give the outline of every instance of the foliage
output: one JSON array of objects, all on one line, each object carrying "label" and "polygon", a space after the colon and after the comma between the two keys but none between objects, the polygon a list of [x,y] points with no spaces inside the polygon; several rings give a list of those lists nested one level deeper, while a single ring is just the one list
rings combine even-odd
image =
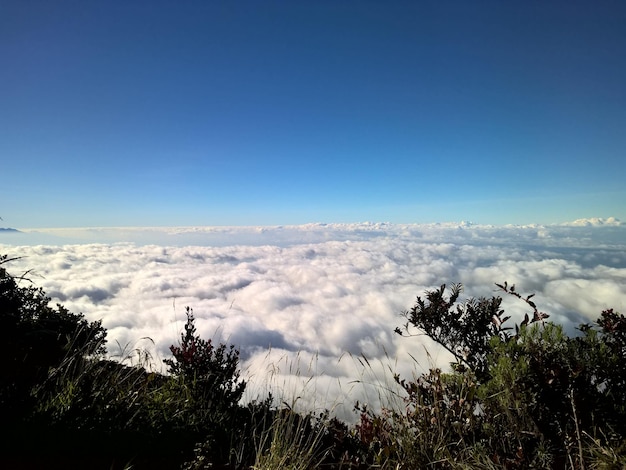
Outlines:
[{"label": "foliage", "polygon": [[187,318],[179,345],[171,345],[170,350],[173,358],[164,360],[172,377],[168,383],[169,393],[178,398],[173,414],[167,420],[175,433],[184,439],[198,442],[203,441],[203,452],[220,461],[229,461],[234,431],[239,415],[238,404],[245,390],[246,382],[240,379],[239,366],[239,352],[233,345],[229,346],[223,343],[214,346],[211,339],[207,340],[201,338],[196,332],[195,320],[192,309],[186,307]]},{"label": "foliage", "polygon": [[[103,358],[106,331],[99,322],[88,323],[82,315],[73,314],[60,305],[53,309],[42,289],[33,287],[26,277],[15,278],[0,266],[0,331],[3,356],[0,396],[5,425],[13,424],[13,434],[2,445],[3,462],[13,467],[13,459],[22,459],[26,453],[31,463],[55,456],[61,468],[117,468],[111,462],[124,466],[132,460],[136,466],[147,468],[176,468],[192,456],[195,444],[205,439],[212,442],[210,457],[216,462],[228,460],[230,441],[224,443],[224,435],[231,439],[238,430],[237,422],[247,417],[237,405],[246,384],[238,379],[238,351],[223,345],[216,347],[195,335],[194,320],[190,310],[181,346],[172,346],[173,357],[170,361],[172,376],[146,371],[142,365],[128,366]],[[8,256],[1,256],[0,265],[10,262]]]},{"label": "foliage", "polygon": [[29,283],[24,287],[20,286],[20,281],[28,282],[24,277],[16,278],[9,274],[2,265],[13,260],[2,254],[0,258],[0,343],[2,358],[2,373],[0,383],[0,407],[6,418],[13,416],[17,417],[32,400],[29,392],[34,386],[44,384],[50,371],[60,367],[62,363],[104,353],[106,332],[99,321],[89,323],[82,314],[74,314],[59,304],[54,308],[49,306],[50,298],[46,296],[41,288],[36,288]]},{"label": "foliage", "polygon": [[[500,307],[502,299],[498,297],[474,299],[470,299],[461,305],[455,305],[463,288],[460,284],[453,284],[450,289],[450,296],[445,296],[446,286],[442,285],[439,289],[427,291],[425,300],[418,296],[415,305],[411,310],[404,312],[407,322],[404,326],[404,332],[411,334],[409,326],[413,326],[437,342],[452,354],[460,365],[467,366],[480,377],[487,375],[487,356],[489,351],[491,338],[495,336],[505,340],[509,338],[508,328],[502,326],[510,317],[503,317],[504,312]],[[396,328],[397,334],[403,334],[403,330]]]},{"label": "foliage", "polygon": [[407,320],[404,331],[414,326],[450,351],[456,360],[450,373],[434,370],[413,380],[396,379],[407,394],[407,407],[401,418],[394,417],[393,421],[412,431],[414,438],[413,449],[430,449],[434,452],[427,457],[426,464],[450,469],[468,461],[474,466],[494,465],[500,468],[585,468],[593,456],[613,455],[616,462],[622,459],[626,434],[625,390],[626,322],[623,316],[611,310],[603,311],[596,325],[580,325],[580,336],[568,337],[560,325],[544,322],[548,315],[538,310],[530,295],[525,297],[516,292],[514,285],[498,284],[502,291],[524,301],[532,310],[519,324],[508,328],[500,306],[502,298],[468,300],[462,305],[456,305],[461,290],[459,285],[452,286],[450,297],[445,297],[445,287],[427,292],[425,300],[419,297],[413,309],[404,313]]},{"label": "foliage", "polygon": [[204,340],[196,334],[195,320],[191,309],[187,306],[186,311],[187,319],[179,346],[172,345],[170,348],[173,358],[164,360],[170,374],[185,380],[192,385],[193,392],[212,406],[217,406],[223,408],[231,408],[239,402],[246,386],[245,382],[239,380],[240,375],[238,370],[239,358],[239,351],[235,349],[234,345],[228,346],[222,343],[216,347],[212,344],[212,339]]}]

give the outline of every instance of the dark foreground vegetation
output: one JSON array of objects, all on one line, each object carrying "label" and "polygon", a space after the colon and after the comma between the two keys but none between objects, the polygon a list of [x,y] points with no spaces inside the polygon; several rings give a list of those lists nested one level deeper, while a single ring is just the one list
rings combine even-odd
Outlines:
[{"label": "dark foreground vegetation", "polygon": [[509,327],[499,297],[459,301],[460,285],[428,291],[405,315],[406,324],[396,332],[405,336],[427,335],[449,351],[455,359],[449,372],[437,369],[412,377],[393,377],[401,392],[401,404],[374,411],[365,404],[354,405],[360,419],[356,425],[348,425],[327,414],[298,414],[285,405],[276,405],[272,397],[246,404],[240,403],[246,384],[239,376],[239,352],[231,346],[215,344],[196,335],[193,312],[187,308],[187,322],[178,344],[171,346],[171,358],[165,360],[167,373],[155,373],[141,365],[128,366],[105,358],[106,331],[99,322],[89,322],[80,314],[71,313],[61,306],[49,307],[50,299],[23,275],[17,277],[6,272],[10,259],[0,256],[0,375],[0,414],[5,431],[0,450],[0,468],[179,469],[304,469],[415,469],[426,468],[501,469],[550,468],[559,469],[626,468],[626,317],[612,310],[604,310],[594,324],[583,324],[572,338],[538,309],[530,296],[523,296],[506,283],[499,286],[502,292],[526,303],[529,312],[521,324]]}]

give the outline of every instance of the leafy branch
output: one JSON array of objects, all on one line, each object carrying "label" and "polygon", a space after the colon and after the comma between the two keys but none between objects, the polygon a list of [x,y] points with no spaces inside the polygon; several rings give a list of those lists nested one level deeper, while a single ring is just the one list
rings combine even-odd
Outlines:
[{"label": "leafy branch", "polygon": [[506,293],[518,298],[530,306],[533,310],[533,315],[532,320],[526,312],[524,319],[519,326],[516,323],[515,328],[517,337],[521,328],[522,327],[530,323],[541,322],[543,323],[545,319],[549,317],[549,315],[538,310],[536,304],[531,299],[536,294],[531,294],[524,297],[516,291],[514,283],[509,287],[506,281],[502,284],[496,283],[496,286]]}]

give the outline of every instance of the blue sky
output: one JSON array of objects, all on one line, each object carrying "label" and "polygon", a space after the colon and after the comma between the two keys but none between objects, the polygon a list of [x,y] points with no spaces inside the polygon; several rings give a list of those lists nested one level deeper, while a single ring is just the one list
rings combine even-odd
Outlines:
[{"label": "blue sky", "polygon": [[626,5],[622,2],[488,2],[440,2],[306,1],[302,2],[136,1],[1,1],[0,10],[0,224],[13,227],[200,225],[263,225],[361,221],[426,222],[470,220],[479,223],[553,223],[588,217],[626,217],[626,27]]}]

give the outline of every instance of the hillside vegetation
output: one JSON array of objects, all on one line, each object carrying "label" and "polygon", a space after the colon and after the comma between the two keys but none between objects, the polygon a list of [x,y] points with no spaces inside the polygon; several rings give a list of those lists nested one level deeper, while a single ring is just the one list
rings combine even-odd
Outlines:
[{"label": "hillside vegetation", "polygon": [[187,320],[180,338],[170,347],[171,357],[165,359],[166,373],[153,372],[142,360],[131,366],[106,357],[106,331],[100,322],[91,322],[59,305],[51,307],[49,298],[24,275],[9,274],[10,257],[0,255],[0,411],[6,431],[0,450],[0,468],[31,469],[269,469],[511,469],[544,468],[565,469],[626,468],[626,317],[611,309],[601,312],[594,323],[580,325],[578,335],[569,336],[534,304],[532,295],[523,295],[506,283],[498,285],[503,295],[512,295],[525,304],[529,312],[520,324],[512,324],[501,307],[501,297],[460,300],[461,285],[443,286],[426,292],[404,315],[405,323],[395,330],[409,342],[414,335],[428,335],[455,357],[449,370],[432,369],[427,373],[410,377],[393,376],[402,393],[400,405],[374,410],[366,403],[355,403],[358,422],[351,426],[329,413],[298,413],[282,400],[271,396],[247,403],[241,401],[247,384],[239,375],[239,353],[232,345],[216,344],[197,335],[193,310],[186,308]]}]

